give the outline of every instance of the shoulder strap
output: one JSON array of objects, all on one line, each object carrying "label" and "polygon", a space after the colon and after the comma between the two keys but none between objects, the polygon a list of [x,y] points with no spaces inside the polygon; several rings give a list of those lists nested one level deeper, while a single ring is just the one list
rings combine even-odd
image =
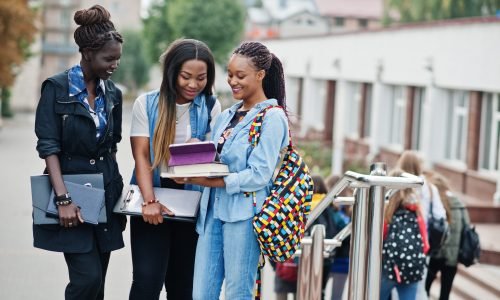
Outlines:
[{"label": "shoulder strap", "polygon": [[211,119],[211,113],[214,106],[216,102],[216,97],[213,95],[209,95],[211,96],[206,97],[205,104],[207,108],[208,116],[208,124],[210,124],[212,120]]},{"label": "shoulder strap", "polygon": [[[264,116],[268,110],[273,108],[277,108],[284,109],[280,106],[272,106],[273,105],[263,108],[260,112],[259,111],[253,120],[249,131],[249,141],[252,146],[252,147],[256,147],[259,141],[262,128],[263,120]],[[290,150],[293,146],[291,134],[290,129],[288,130],[289,138],[289,143],[288,147]]]},{"label": "shoulder strap", "polygon": [[430,195],[430,201],[429,216],[433,216],[433,192],[432,188],[431,183],[427,181],[428,188]]}]

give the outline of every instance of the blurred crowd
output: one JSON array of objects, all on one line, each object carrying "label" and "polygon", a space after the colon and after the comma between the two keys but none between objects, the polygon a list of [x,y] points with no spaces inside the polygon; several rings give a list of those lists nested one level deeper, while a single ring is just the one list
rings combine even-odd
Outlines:
[{"label": "blurred crowd", "polygon": [[[469,216],[465,205],[451,189],[447,179],[439,173],[424,169],[424,162],[415,151],[405,151],[401,156],[395,168],[389,172],[389,176],[401,176],[404,172],[419,176],[423,181],[422,187],[398,190],[386,196],[384,215],[384,221],[380,299],[385,300],[395,298],[402,300],[428,299],[431,286],[440,272],[440,290],[439,299],[449,299],[458,264],[463,263],[466,267],[475,262],[467,263],[461,257],[461,247],[464,248],[462,236],[471,228]],[[325,299],[325,294],[331,295],[332,300],[344,299],[349,266],[350,238],[343,241],[341,246],[336,248],[332,255],[324,260],[322,283],[322,298]],[[275,271],[275,292],[278,300],[288,299],[290,293],[296,300],[298,267],[298,257],[287,262],[273,264]],[[313,224],[321,224],[325,226],[325,238],[333,238],[351,221],[352,207],[347,205],[339,205],[334,202],[328,206]],[[314,209],[337,183],[339,176],[331,175],[325,179],[320,176],[313,176],[315,187],[311,210]],[[339,196],[353,196],[351,190],[345,189]],[[332,290],[327,292],[325,289],[329,280],[333,281],[331,285]]]}]

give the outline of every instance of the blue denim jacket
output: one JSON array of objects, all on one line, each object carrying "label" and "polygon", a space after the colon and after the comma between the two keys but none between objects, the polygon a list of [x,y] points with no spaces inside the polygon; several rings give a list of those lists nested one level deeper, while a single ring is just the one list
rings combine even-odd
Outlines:
[{"label": "blue denim jacket", "polygon": [[[208,112],[207,104],[205,105],[205,94],[199,94],[193,101],[193,105],[191,105],[189,113],[190,113],[190,117],[191,137],[204,141],[207,135],[210,131],[209,116],[211,112]],[[146,94],[146,109],[149,125],[150,158],[152,164],[154,160],[153,141],[154,131],[158,114],[159,90],[155,90]],[[159,168],[156,168],[153,172],[153,187],[160,187],[160,183]],[[131,180],[131,184],[136,184],[135,169],[134,170]],[[194,189],[198,191],[199,187],[194,188],[190,185],[186,185],[185,189]]]},{"label": "blue denim jacket", "polygon": [[[275,169],[280,160],[280,151],[288,145],[288,120],[283,110],[278,108],[269,110],[264,117],[259,144],[254,149],[248,141],[250,126],[256,114],[264,108],[271,105],[277,105],[277,100],[269,99],[254,106],[240,123],[238,123],[225,143],[220,156],[221,161],[229,166],[230,175],[224,177],[225,187],[221,188],[204,188],[201,200],[197,226],[198,233],[203,235],[208,207],[209,203],[214,205],[214,217],[225,222],[235,222],[252,218],[256,211],[259,211],[270,190]],[[241,107],[241,101],[221,113],[214,125],[212,139],[216,143],[223,132],[233,117],[237,109]],[[253,196],[250,192],[256,192],[257,207],[253,208]]]}]

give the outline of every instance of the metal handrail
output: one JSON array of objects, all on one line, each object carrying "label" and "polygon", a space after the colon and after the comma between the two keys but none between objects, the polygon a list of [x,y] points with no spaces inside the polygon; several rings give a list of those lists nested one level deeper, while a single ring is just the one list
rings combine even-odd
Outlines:
[{"label": "metal handrail", "polygon": [[[346,237],[352,233],[350,254],[349,277],[349,299],[378,299],[380,288],[383,214],[384,206],[384,195],[388,196],[396,190],[406,188],[415,188],[423,185],[423,179],[408,173],[404,173],[399,177],[386,177],[386,168],[384,163],[375,163],[370,167],[371,175],[366,175],[348,171],[344,175],[318,205],[313,209],[309,215],[306,226],[307,230],[325,209],[334,202],[344,204],[353,205],[353,212],[352,221],[332,239],[324,239],[324,225],[314,225],[311,237],[304,237],[302,241],[302,250],[297,251],[297,255],[302,255],[300,262],[298,283],[299,300],[316,300],[321,294],[321,282],[309,281],[311,275],[317,278],[317,271],[323,264],[322,259],[331,255],[334,249],[339,246]],[[340,193],[347,187],[355,188],[354,197],[339,197]],[[312,286],[307,287],[307,280]],[[321,238],[321,242],[315,239]]]},{"label": "metal handrail", "polygon": [[396,189],[415,187],[419,187],[423,184],[423,180],[419,177],[408,173],[402,173],[400,177],[387,177],[368,175],[357,173],[348,170],[345,174],[334,186],[309,214],[306,226],[306,230],[308,229],[325,209],[334,202],[340,204],[340,200],[349,200],[345,198],[353,199],[350,197],[341,197],[337,196],[347,187],[360,188],[368,188],[372,186],[381,186],[392,189]]}]

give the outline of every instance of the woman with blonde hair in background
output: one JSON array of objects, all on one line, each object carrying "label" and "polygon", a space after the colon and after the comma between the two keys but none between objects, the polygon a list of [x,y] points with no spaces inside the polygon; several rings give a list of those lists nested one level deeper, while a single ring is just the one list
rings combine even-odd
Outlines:
[{"label": "woman with blonde hair in background", "polygon": [[[416,189],[416,193],[419,200],[422,213],[427,228],[429,229],[429,218],[431,215],[434,220],[446,220],[446,211],[443,205],[436,187],[425,178],[423,167],[423,161],[415,151],[409,150],[405,150],[402,154],[398,161],[397,166],[403,171],[418,176],[423,179],[423,186]],[[426,299],[425,287],[424,280],[422,280],[419,285],[417,295],[417,299]],[[429,235],[429,240],[431,248],[430,250],[431,254],[437,250],[433,242],[432,235]],[[427,272],[426,268],[423,272]]]},{"label": "woman with blonde hair in background", "polygon": [[[427,229],[422,216],[419,200],[415,190],[411,188],[407,188],[396,192],[392,195],[385,208],[384,217],[383,243],[382,254],[382,269],[380,299],[389,299],[392,289],[396,288],[400,300],[412,300],[417,299],[417,293],[418,285],[424,276],[426,256],[429,249],[427,237]],[[389,175],[396,177],[401,176],[403,170],[393,170]]]},{"label": "woman with blonde hair in background", "polygon": [[436,173],[431,173],[427,175],[430,182],[432,182],[437,188],[444,206],[447,212],[450,232],[448,237],[438,252],[430,257],[427,276],[425,282],[425,288],[428,295],[432,284],[438,272],[441,273],[440,278],[441,286],[439,300],[448,300],[450,294],[454,278],[457,271],[458,257],[461,233],[464,225],[470,222],[467,210],[462,202],[451,192],[448,181],[440,174]]}]

